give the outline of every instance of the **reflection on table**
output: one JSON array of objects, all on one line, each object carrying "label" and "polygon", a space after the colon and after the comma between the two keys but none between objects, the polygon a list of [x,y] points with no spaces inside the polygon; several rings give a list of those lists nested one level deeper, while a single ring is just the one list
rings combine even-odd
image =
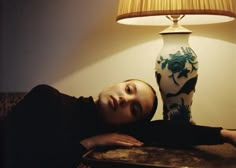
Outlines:
[{"label": "reflection on table", "polygon": [[118,167],[122,168],[127,167],[143,167],[141,168],[150,167],[186,167],[221,168],[236,168],[236,148],[228,144],[224,144],[222,145],[203,145],[194,147],[186,148],[171,148],[151,146],[147,146],[127,148],[101,148],[90,151],[84,155],[84,163],[93,167],[100,167],[104,168],[111,167]]}]

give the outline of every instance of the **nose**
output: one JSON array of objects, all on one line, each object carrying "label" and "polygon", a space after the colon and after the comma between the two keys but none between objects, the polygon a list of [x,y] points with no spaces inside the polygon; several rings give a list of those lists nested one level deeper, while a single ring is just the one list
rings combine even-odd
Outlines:
[{"label": "nose", "polygon": [[119,99],[119,104],[122,105],[120,106],[125,105],[133,101],[134,97],[133,99],[133,96],[127,95],[125,96],[120,96]]}]

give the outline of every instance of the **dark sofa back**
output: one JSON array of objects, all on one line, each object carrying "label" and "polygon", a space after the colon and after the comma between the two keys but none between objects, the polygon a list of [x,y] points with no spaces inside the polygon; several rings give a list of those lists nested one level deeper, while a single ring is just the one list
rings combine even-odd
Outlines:
[{"label": "dark sofa back", "polygon": [[23,98],[26,94],[26,92],[0,92],[0,119],[4,119],[7,115],[8,111],[10,111],[10,109],[22,99],[23,99]]}]

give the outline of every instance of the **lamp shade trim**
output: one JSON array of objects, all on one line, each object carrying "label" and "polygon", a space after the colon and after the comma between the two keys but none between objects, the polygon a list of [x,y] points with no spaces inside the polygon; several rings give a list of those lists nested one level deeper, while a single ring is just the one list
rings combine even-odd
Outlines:
[{"label": "lamp shade trim", "polygon": [[160,15],[160,16],[173,15],[183,15],[181,14],[190,15],[219,15],[231,17],[236,18],[236,13],[230,12],[231,11],[226,11],[208,10],[201,10],[191,11],[187,10],[175,11],[169,11],[165,10],[167,11],[152,11],[134,12],[122,14],[117,16],[116,21],[117,21],[128,18],[141,17],[150,17]]}]

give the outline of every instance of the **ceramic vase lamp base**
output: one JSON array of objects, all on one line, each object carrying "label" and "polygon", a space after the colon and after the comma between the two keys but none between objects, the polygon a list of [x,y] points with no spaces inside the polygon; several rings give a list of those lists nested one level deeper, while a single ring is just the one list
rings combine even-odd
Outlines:
[{"label": "ceramic vase lamp base", "polygon": [[170,18],[174,24],[166,29],[159,33],[162,35],[164,44],[156,60],[155,74],[163,102],[163,120],[174,120],[191,121],[192,119],[191,110],[193,94],[194,94],[198,76],[198,65],[197,56],[190,46],[188,41],[189,37],[192,32],[189,30],[184,28],[178,24],[178,20],[181,19],[181,16],[173,16]]}]

